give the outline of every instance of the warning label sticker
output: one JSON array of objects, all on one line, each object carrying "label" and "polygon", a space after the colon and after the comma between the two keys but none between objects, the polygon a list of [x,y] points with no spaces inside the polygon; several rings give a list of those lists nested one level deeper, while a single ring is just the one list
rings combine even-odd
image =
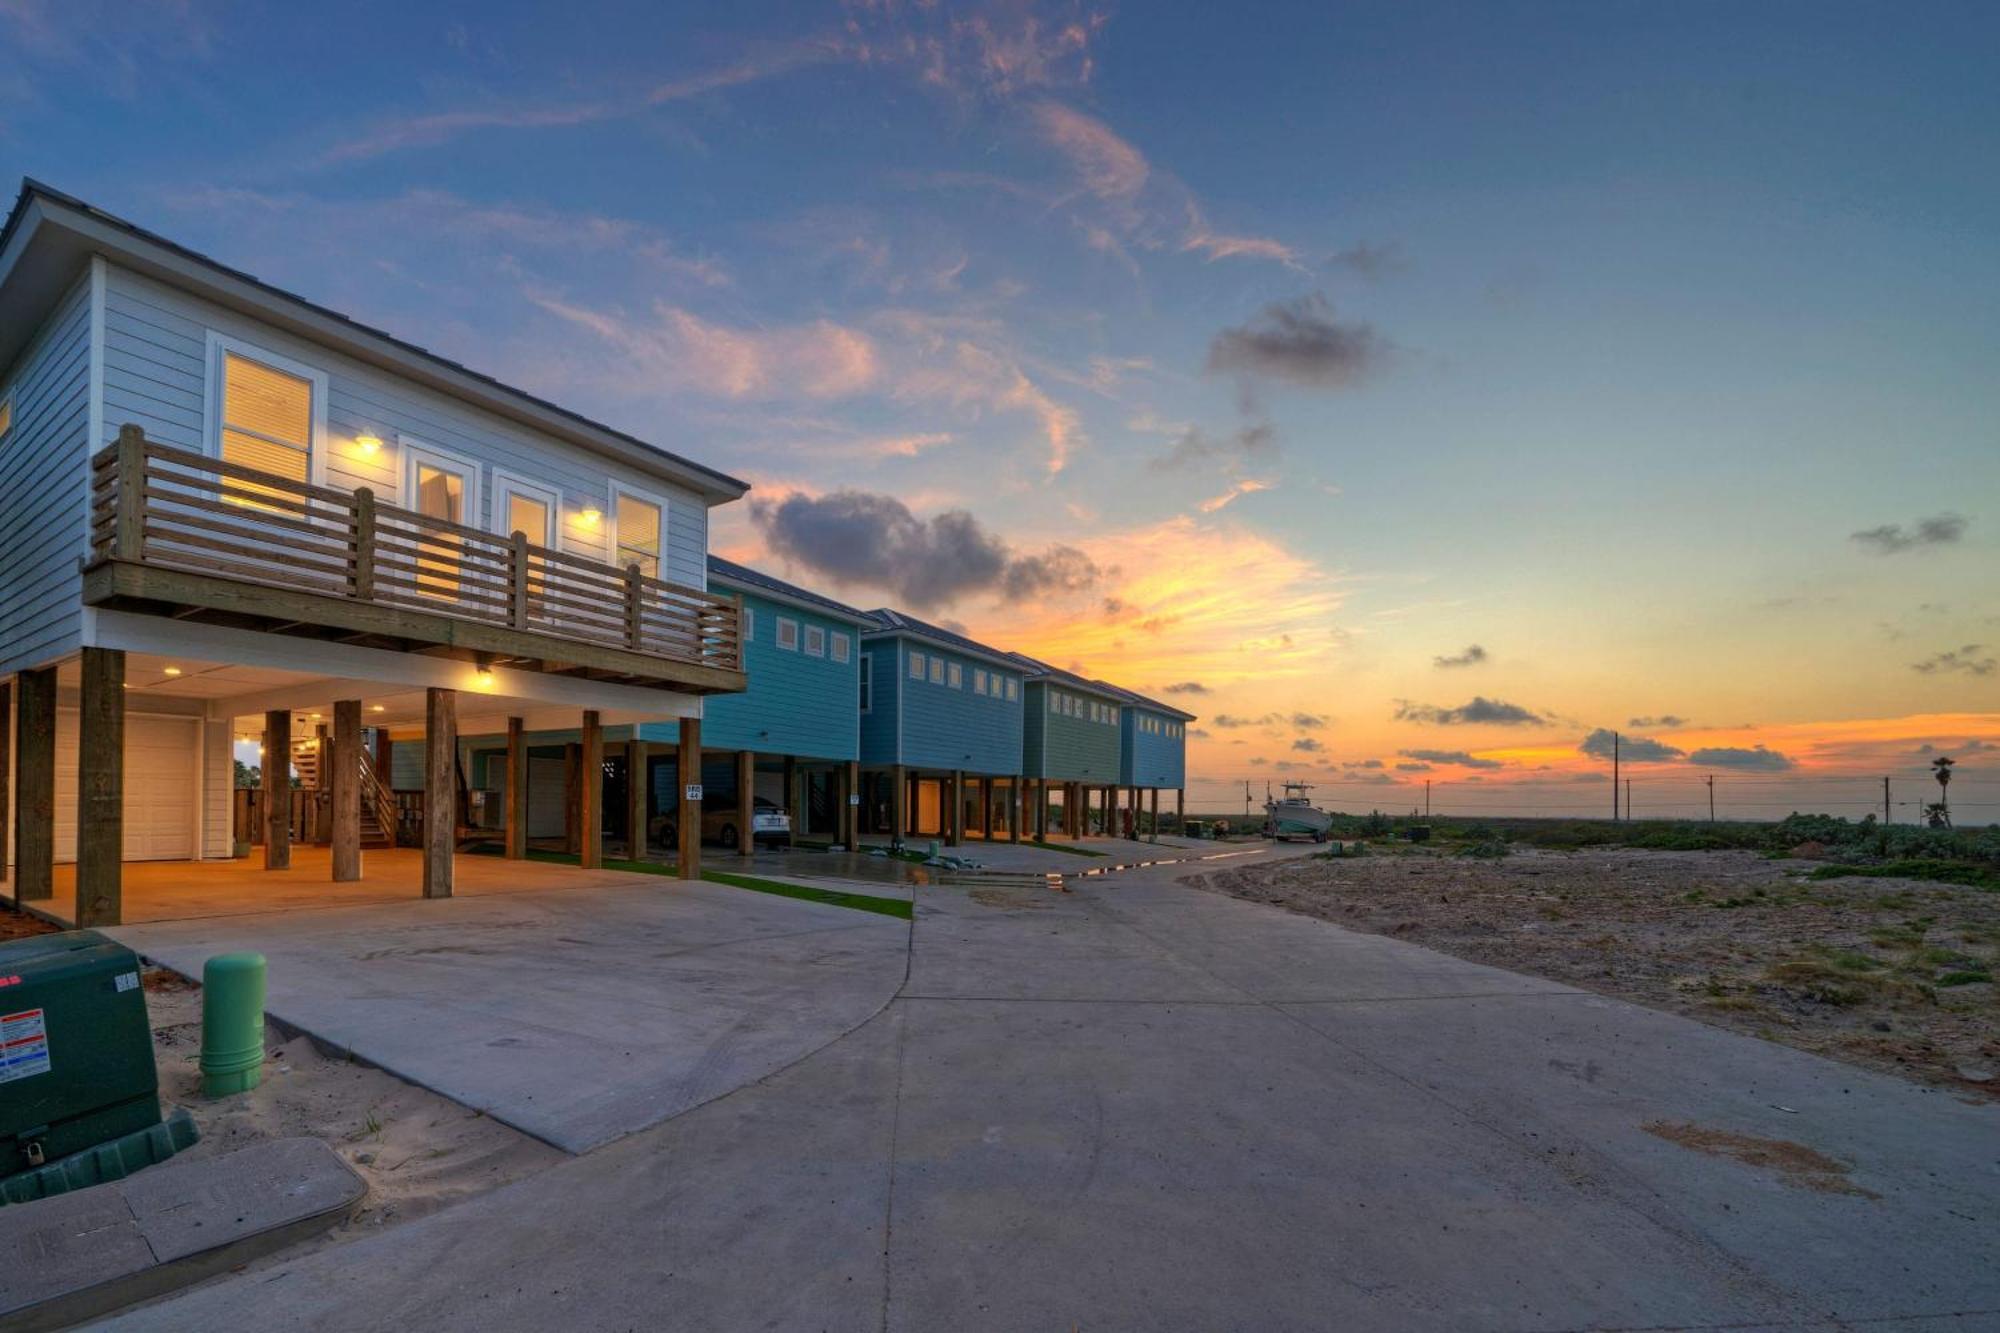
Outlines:
[{"label": "warning label sticker", "polygon": [[51,1065],[43,1010],[39,1008],[0,1016],[0,1084],[49,1072]]}]

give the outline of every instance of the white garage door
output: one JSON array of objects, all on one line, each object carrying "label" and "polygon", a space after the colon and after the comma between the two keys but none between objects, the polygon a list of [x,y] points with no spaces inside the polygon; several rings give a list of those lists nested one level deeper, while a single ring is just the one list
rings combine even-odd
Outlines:
[{"label": "white garage door", "polygon": [[[164,860],[194,858],[196,805],[200,789],[196,719],[126,714],[124,829],[125,860]],[[58,711],[56,737],[57,752],[55,830],[57,860],[74,861],[76,844],[78,714],[68,709]]]}]

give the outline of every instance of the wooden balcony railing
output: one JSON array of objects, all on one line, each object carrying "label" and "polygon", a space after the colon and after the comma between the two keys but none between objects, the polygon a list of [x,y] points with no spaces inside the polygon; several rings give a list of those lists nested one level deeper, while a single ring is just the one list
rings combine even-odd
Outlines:
[{"label": "wooden balcony railing", "polygon": [[[92,460],[92,535],[85,596],[95,604],[184,603],[193,611],[284,624],[285,630],[462,650],[461,654],[706,692],[741,689],[741,598],[725,597],[531,543],[520,533],[505,537],[377,502],[370,489],[347,491],[308,484],[145,439],[139,428],[130,426]],[[89,574],[124,567],[138,572],[131,578],[92,579]],[[139,578],[146,571],[170,572],[172,578]]]}]

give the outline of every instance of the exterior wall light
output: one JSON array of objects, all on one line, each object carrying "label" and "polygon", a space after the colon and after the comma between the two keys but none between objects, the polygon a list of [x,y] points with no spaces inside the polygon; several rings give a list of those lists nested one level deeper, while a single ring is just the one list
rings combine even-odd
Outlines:
[{"label": "exterior wall light", "polygon": [[354,442],[357,449],[362,455],[371,457],[377,454],[381,450],[383,442],[381,438],[371,433],[364,433],[355,437]]},{"label": "exterior wall light", "polygon": [[587,528],[594,528],[602,521],[603,513],[599,508],[591,504],[587,504],[578,512],[578,518],[581,525]]}]

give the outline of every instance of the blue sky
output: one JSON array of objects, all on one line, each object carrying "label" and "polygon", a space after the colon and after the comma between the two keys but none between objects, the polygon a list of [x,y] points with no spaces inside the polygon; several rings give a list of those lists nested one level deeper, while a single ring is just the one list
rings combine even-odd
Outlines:
[{"label": "blue sky", "polygon": [[[2000,9],[1977,4],[785,5],[137,5],[0,0],[0,174],[33,175],[276,282],[754,481],[757,501],[718,514],[717,547],[869,605],[892,601],[1094,672],[1250,725],[1203,728],[1195,766],[1214,785],[1274,774],[1377,785],[1394,802],[1426,775],[1474,798],[1501,783],[1556,809],[1600,766],[1577,745],[1595,727],[1671,714],[1681,752],[1780,749],[1794,768],[1732,774],[1743,783],[1915,770],[1922,747],[2000,741],[2000,597],[1994,593],[2000,275]],[[1474,697],[1515,702],[1535,722],[1419,722]],[[1660,764],[1663,794],[1710,771],[1685,757]]]}]

